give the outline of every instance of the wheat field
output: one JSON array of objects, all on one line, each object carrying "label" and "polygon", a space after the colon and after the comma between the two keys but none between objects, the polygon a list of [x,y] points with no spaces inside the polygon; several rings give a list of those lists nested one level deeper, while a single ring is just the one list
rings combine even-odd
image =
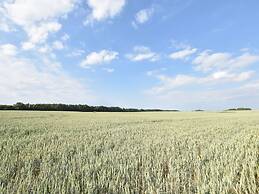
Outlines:
[{"label": "wheat field", "polygon": [[36,112],[0,111],[0,193],[92,193],[96,194],[111,193],[148,193],[160,194],[171,193],[226,194],[254,194],[259,193],[259,112],[255,111],[231,112],[151,112],[129,113],[88,113],[66,112]]}]

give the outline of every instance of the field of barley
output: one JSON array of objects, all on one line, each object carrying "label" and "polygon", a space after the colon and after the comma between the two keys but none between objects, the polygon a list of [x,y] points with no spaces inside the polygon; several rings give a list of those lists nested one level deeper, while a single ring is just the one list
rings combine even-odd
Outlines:
[{"label": "field of barley", "polygon": [[259,112],[255,111],[231,112],[192,112],[188,113],[174,112],[109,113],[47,112],[0,111],[0,193],[89,193],[99,194],[110,193],[146,193],[163,194],[167,193],[232,194],[254,194],[259,193]]}]

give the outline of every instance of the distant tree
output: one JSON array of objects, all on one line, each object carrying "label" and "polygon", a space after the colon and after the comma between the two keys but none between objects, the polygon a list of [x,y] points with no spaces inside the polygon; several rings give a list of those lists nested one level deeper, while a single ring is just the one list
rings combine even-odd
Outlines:
[{"label": "distant tree", "polygon": [[21,102],[17,102],[14,106],[15,109],[18,110],[26,110],[26,105]]},{"label": "distant tree", "polygon": [[243,111],[247,110],[251,111],[253,109],[249,108],[245,108],[242,107],[238,108],[231,108],[226,110],[229,111]]},{"label": "distant tree", "polygon": [[253,110],[250,108],[244,108],[240,107],[242,108],[237,108],[238,111],[247,110]]},{"label": "distant tree", "polygon": [[15,108],[11,105],[0,105],[0,110],[13,110]]}]

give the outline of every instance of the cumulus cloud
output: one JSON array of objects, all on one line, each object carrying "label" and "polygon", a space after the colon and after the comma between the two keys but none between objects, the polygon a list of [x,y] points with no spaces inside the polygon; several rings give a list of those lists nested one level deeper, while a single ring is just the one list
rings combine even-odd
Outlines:
[{"label": "cumulus cloud", "polygon": [[54,41],[53,44],[52,44],[54,49],[60,50],[64,49],[64,46],[62,42],[60,41]]},{"label": "cumulus cloud", "polygon": [[0,28],[7,31],[8,23],[9,21],[21,27],[26,32],[28,36],[28,40],[23,43],[22,47],[26,50],[35,48],[35,45],[44,43],[47,40],[50,33],[54,33],[60,30],[62,26],[58,21],[58,19],[67,15],[75,6],[78,0],[54,0],[56,1],[48,0],[14,0],[12,1],[5,1],[0,4],[0,16],[2,16],[0,20]]},{"label": "cumulus cloud", "polygon": [[151,49],[147,47],[143,46],[135,46],[133,49],[133,53],[129,54],[126,55],[126,56],[129,60],[137,62],[137,61],[141,61],[146,60],[153,62],[158,60],[159,59],[159,55],[156,53],[151,51]]},{"label": "cumulus cloud", "polygon": [[51,33],[59,31],[61,29],[62,25],[56,22],[49,22],[45,23],[41,23],[41,24],[28,27],[24,28],[27,33],[29,39],[26,43],[25,41],[23,48],[26,50],[32,49],[34,48],[36,44],[40,44],[45,43],[48,37],[49,33]]},{"label": "cumulus cloud", "polygon": [[196,65],[195,69],[199,71],[207,72],[212,70],[219,69],[233,69],[245,67],[253,64],[259,61],[259,55],[253,55],[249,53],[245,53],[241,55],[236,57],[229,53],[220,53],[222,52],[215,53],[211,53],[213,52],[207,50],[199,54],[192,62],[192,63]]},{"label": "cumulus cloud", "polygon": [[203,82],[207,82],[207,83],[216,81],[220,81],[227,82],[225,81],[234,82],[240,82],[245,81],[249,79],[254,75],[254,71],[249,71],[238,73],[232,73],[225,71],[220,71],[213,73],[209,76],[207,78],[203,79]]},{"label": "cumulus cloud", "polygon": [[175,52],[172,53],[168,56],[172,59],[185,59],[191,55],[195,53],[196,53],[197,49],[195,48],[187,47],[189,48],[186,48],[182,50]]},{"label": "cumulus cloud", "polygon": [[35,24],[35,22],[46,21],[50,19],[54,19],[58,17],[66,15],[69,12],[74,8],[76,1],[76,0],[38,0],[37,1],[33,0],[15,0],[11,2],[7,2],[4,4],[4,8],[6,11],[8,16],[12,21],[21,26],[29,26]]},{"label": "cumulus cloud", "polygon": [[62,41],[59,40],[52,42],[52,44],[44,44],[39,47],[37,47],[37,51],[41,53],[47,54],[47,53],[51,55],[54,55],[53,50],[63,50],[65,47],[64,43],[62,42],[64,40],[61,38]]},{"label": "cumulus cloud", "polygon": [[106,50],[102,50],[99,52],[93,52],[86,56],[86,58],[81,62],[80,66],[84,68],[90,68],[91,66],[104,64],[109,63],[114,60],[118,57],[118,52]]},{"label": "cumulus cloud", "polygon": [[138,24],[143,24],[150,20],[154,12],[154,8],[146,8],[148,9],[143,9],[137,12],[135,16],[135,20],[132,23],[133,27],[137,27]]},{"label": "cumulus cloud", "polygon": [[17,53],[17,47],[15,45],[9,44],[3,44],[5,45],[0,45],[0,51],[1,55],[6,56],[15,56]]},{"label": "cumulus cloud", "polygon": [[[217,102],[222,100],[221,104],[236,102],[240,103],[242,102],[246,102],[245,97],[251,97],[253,92],[248,89],[253,88],[258,92],[259,91],[258,80],[256,82],[256,70],[248,67],[259,62],[259,55],[249,53],[247,50],[240,54],[235,54],[224,52],[213,52],[209,49],[197,54],[197,49],[193,48],[187,44],[177,43],[174,47],[182,50],[173,53],[169,56],[173,59],[185,59],[194,54],[194,59],[190,62],[194,65],[194,69],[198,71],[191,74],[177,74],[173,76],[169,76],[164,71],[163,73],[159,70],[148,71],[147,75],[155,78],[158,82],[157,84],[146,91],[146,94],[160,101],[175,103],[177,108],[177,103],[189,107],[203,104],[207,107],[212,107],[213,102]],[[246,90],[247,94],[241,94]]]},{"label": "cumulus cloud", "polygon": [[141,24],[146,22],[150,19],[153,14],[154,10],[155,9],[152,8],[148,9],[143,9],[138,12],[137,13],[135,17],[136,21]]},{"label": "cumulus cloud", "polygon": [[7,104],[11,104],[18,101],[34,103],[88,103],[93,100],[92,96],[88,90],[76,79],[66,74],[59,63],[50,59],[43,58],[42,60],[37,59],[37,64],[35,64],[33,60],[23,57],[18,56],[14,45],[0,45],[0,70],[1,74],[0,79],[0,94],[1,98],[0,103]]},{"label": "cumulus cloud", "polygon": [[35,48],[35,44],[34,44],[31,42],[23,42],[22,45],[22,49],[25,50],[30,50]]},{"label": "cumulus cloud", "polygon": [[52,52],[52,48],[48,45],[46,45],[48,44],[44,45],[38,48],[38,52],[43,53],[48,53]]},{"label": "cumulus cloud", "polygon": [[87,23],[95,21],[102,21],[109,18],[112,18],[119,14],[122,10],[126,3],[126,0],[87,0],[87,3],[91,11],[90,15],[87,18],[86,24]]}]

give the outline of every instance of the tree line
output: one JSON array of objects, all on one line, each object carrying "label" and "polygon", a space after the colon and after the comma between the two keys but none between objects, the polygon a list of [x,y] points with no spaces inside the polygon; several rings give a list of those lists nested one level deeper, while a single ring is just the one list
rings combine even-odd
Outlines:
[{"label": "tree line", "polygon": [[242,108],[232,108],[226,110],[228,111],[239,111],[252,110],[251,108],[244,108],[240,107]]},{"label": "tree line", "polygon": [[40,111],[68,111],[87,112],[135,112],[154,111],[179,111],[177,110],[170,110],[152,109],[146,109],[126,108],[116,107],[96,106],[91,106],[84,104],[79,104],[75,105],[69,104],[28,104],[30,103],[25,104],[21,102],[19,102],[13,105],[0,105],[0,110],[21,110]]}]

